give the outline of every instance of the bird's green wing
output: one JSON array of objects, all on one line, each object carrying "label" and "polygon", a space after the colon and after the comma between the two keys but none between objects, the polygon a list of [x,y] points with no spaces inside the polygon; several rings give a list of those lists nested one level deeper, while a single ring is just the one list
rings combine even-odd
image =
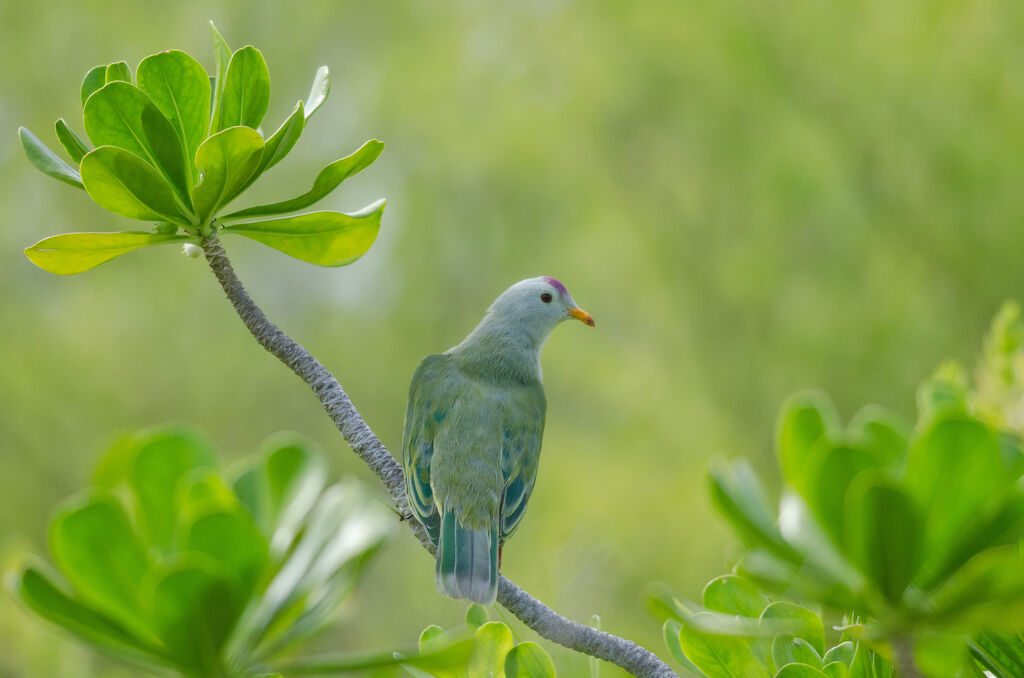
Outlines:
[{"label": "bird's green wing", "polygon": [[449,357],[441,354],[433,354],[423,358],[413,376],[410,387],[403,439],[403,464],[406,480],[407,497],[413,513],[425,526],[432,541],[437,544],[440,527],[440,519],[434,502],[430,479],[435,436],[439,425],[449,416],[458,392],[458,374],[451,366]]},{"label": "bird's green wing", "polygon": [[502,495],[501,542],[507,540],[518,528],[534,486],[538,467],[546,412],[546,401],[542,385],[538,382],[525,387],[514,396],[514,404],[504,423],[501,463],[504,486]]}]

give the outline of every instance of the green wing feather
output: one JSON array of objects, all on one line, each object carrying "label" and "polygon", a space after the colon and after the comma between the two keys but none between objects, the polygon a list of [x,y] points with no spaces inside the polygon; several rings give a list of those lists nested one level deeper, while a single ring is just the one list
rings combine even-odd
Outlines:
[{"label": "green wing feather", "polygon": [[504,423],[502,434],[503,438],[501,463],[504,486],[502,494],[501,525],[500,536],[502,543],[511,537],[519,526],[535,484],[545,421],[546,401],[542,385],[538,382],[516,393],[509,417]]}]

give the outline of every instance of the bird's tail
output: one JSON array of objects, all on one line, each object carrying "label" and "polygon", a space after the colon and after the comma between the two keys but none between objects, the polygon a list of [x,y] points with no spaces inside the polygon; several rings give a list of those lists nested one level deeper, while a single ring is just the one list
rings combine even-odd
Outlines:
[{"label": "bird's tail", "polygon": [[443,510],[441,519],[436,566],[436,584],[439,592],[450,597],[469,600],[482,605],[495,603],[499,562],[499,546],[496,520],[489,528],[472,529],[465,527],[452,510]]}]

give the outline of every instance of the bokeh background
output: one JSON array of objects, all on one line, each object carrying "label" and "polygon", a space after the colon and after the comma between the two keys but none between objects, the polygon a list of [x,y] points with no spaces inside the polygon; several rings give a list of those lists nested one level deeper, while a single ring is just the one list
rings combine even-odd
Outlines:
[{"label": "bokeh background", "polygon": [[[736,549],[706,500],[705,469],[709,456],[746,454],[770,476],[773,417],[784,396],[806,386],[826,388],[847,416],[869,401],[912,415],[914,385],[947,355],[970,360],[995,308],[1024,289],[1024,5],[1015,0],[693,1],[525,0],[521,2],[131,2],[127,0],[0,1],[0,565],[8,566],[26,551],[45,552],[46,515],[57,501],[87,483],[95,460],[119,434],[168,421],[192,422],[209,434],[230,461],[255,452],[263,438],[280,429],[299,430],[329,451],[336,473],[371,479],[299,381],[255,344],[231,311],[208,270],[169,247],[143,251],[77,277],[54,277],[31,266],[21,249],[52,233],[134,227],[31,168],[16,141],[19,124],[53,144],[52,122],[63,115],[81,132],[80,81],[88,67],[124,58],[132,64],[160,49],[184,48],[213,70],[207,23],[212,17],[232,46],[258,45],[270,64],[273,86],[266,126],[273,129],[306,93],[317,65],[331,67],[333,92],[288,160],[261,179],[251,200],[277,200],[305,190],[321,166],[376,136],[388,145],[379,161],[321,204],[350,212],[381,196],[389,199],[381,236],[367,257],[347,269],[318,269],[241,239],[227,242],[239,273],[268,314],[332,368],[384,442],[398,450],[408,379],[420,357],[459,342],[497,293],[517,279],[543,274],[559,277],[599,322],[595,331],[573,323],[557,330],[543,356],[550,412],[540,477],[526,520],[505,553],[505,573],[564,614],[584,621],[598,613],[605,629],[634,638],[663,654],[658,621],[645,609],[644,587],[658,579],[695,598],[706,580],[728,569]],[[310,650],[405,644],[427,624],[458,625],[464,608],[435,594],[431,559],[404,533],[377,562],[341,621]],[[0,596],[0,676],[120,677],[129,675],[21,612],[5,591]],[[581,675],[586,661],[548,645],[564,675]]]}]

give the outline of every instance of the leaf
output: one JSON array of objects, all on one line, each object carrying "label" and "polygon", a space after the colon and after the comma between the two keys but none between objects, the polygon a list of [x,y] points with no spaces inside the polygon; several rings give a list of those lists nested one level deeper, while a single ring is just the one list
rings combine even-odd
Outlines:
[{"label": "leaf", "polygon": [[554,678],[555,670],[552,660],[546,651],[539,645],[531,641],[527,641],[518,644],[509,651],[505,658],[505,678]]},{"label": "leaf", "polygon": [[271,551],[278,555],[284,554],[291,546],[302,524],[319,498],[327,480],[327,470],[322,453],[304,437],[288,433],[281,433],[272,437],[264,444],[263,449],[269,515],[274,528],[271,544]]},{"label": "leaf", "polygon": [[706,676],[685,654],[680,643],[680,632],[682,627],[680,623],[674,620],[670,619],[663,624],[663,636],[665,643],[674,659],[678,662],[688,671],[700,678],[706,678]]},{"label": "leaf", "polygon": [[853,561],[891,603],[898,606],[902,601],[904,592],[916,574],[919,561],[919,546],[922,522],[912,501],[897,484],[870,472],[853,482],[846,497],[845,523],[847,550]]},{"label": "leaf", "polygon": [[308,120],[324,102],[328,96],[330,91],[330,80],[328,67],[324,65],[318,68],[305,106],[305,119]]},{"label": "leaf", "polygon": [[67,124],[65,120],[62,118],[56,121],[55,126],[56,134],[60,142],[74,163],[79,164],[86,153],[91,150],[84,141],[79,138],[75,133]]},{"label": "leaf", "polygon": [[107,65],[100,65],[91,69],[86,75],[81,86],[81,102],[84,106],[89,97],[106,83],[106,75]]},{"label": "leaf", "polygon": [[743,459],[735,459],[731,463],[714,460],[709,465],[709,484],[713,502],[718,511],[728,520],[747,543],[763,547],[783,560],[799,563],[800,557],[783,538],[776,525],[776,518],[762,487],[749,463]]},{"label": "leaf", "polygon": [[947,581],[931,598],[932,614],[936,619],[952,624],[955,628],[972,631],[981,626],[994,631],[1006,630],[1018,625],[1024,626],[1024,567],[1017,544],[990,549],[977,555]]},{"label": "leaf", "polygon": [[351,155],[333,162],[324,168],[318,175],[311,190],[301,196],[285,201],[251,207],[228,214],[223,218],[228,219],[289,213],[308,207],[325,197],[346,179],[358,173],[373,163],[383,150],[383,144],[373,138]]},{"label": "leaf", "polygon": [[877,467],[875,459],[865,450],[850,442],[838,442],[822,436],[814,446],[804,462],[803,493],[810,507],[822,525],[837,545],[842,545],[844,538],[844,504],[847,490],[856,475],[868,469]]},{"label": "leaf", "polygon": [[468,667],[468,675],[495,678],[505,678],[505,659],[514,646],[513,636],[508,626],[499,622],[487,622],[476,628],[474,635],[475,648]]},{"label": "leaf", "polygon": [[[710,635],[689,627],[681,627],[679,638],[680,646],[687,657],[709,678],[768,678],[768,672],[752,653],[747,640],[734,637]],[[710,613],[698,613],[694,618],[699,618]]]},{"label": "leaf", "polygon": [[828,678],[828,676],[818,669],[803,663],[792,663],[784,666],[776,673],[775,678]]},{"label": "leaf", "polygon": [[267,563],[268,555],[267,543],[249,516],[241,510],[234,511],[218,510],[196,519],[189,527],[185,545],[188,550],[205,554],[218,561],[230,576],[238,599],[245,600],[254,592],[263,568]]},{"label": "leaf", "polygon": [[969,645],[972,656],[983,666],[1000,678],[1011,678],[1017,676],[1024,675],[1024,639],[1019,632],[1005,635],[988,632],[984,632],[977,635]]},{"label": "leaf", "polygon": [[237,50],[231,57],[224,80],[223,88],[220,93],[222,98],[218,103],[218,120],[215,126],[215,131],[241,125],[254,129],[258,128],[267,110],[270,92],[270,83],[269,72],[262,53],[251,45]]},{"label": "leaf", "polygon": [[[186,164],[190,166],[198,148],[205,138],[208,125],[211,94],[208,75],[205,70],[193,57],[179,50],[169,50],[152,55],[142,60],[137,70],[138,87],[147,95],[168,120],[182,142]],[[189,183],[195,183],[199,177],[189,171]]]},{"label": "leaf", "polygon": [[151,545],[160,548],[166,553],[172,552],[172,539],[179,512],[175,499],[178,483],[190,470],[202,468],[217,468],[216,452],[207,440],[191,430],[177,427],[169,427],[155,430],[138,438],[136,452],[130,480],[136,499],[140,524]]},{"label": "leaf", "polygon": [[826,665],[833,662],[841,662],[849,667],[852,663],[854,658],[855,648],[853,641],[845,641],[834,646],[827,651],[823,657],[823,661]]},{"label": "leaf", "polygon": [[231,62],[231,49],[211,20],[210,25],[210,36],[213,40],[213,57],[217,64],[217,69],[214,75],[210,77],[211,92],[210,107],[210,123],[207,134],[212,134],[217,131],[216,125],[220,119],[220,111],[224,98],[224,80],[228,73],[228,66]]},{"label": "leaf", "polygon": [[33,166],[47,175],[69,185],[85,189],[79,171],[69,165],[46,146],[25,127],[19,127],[19,136],[26,155]]},{"label": "leaf", "polygon": [[194,191],[194,202],[198,219],[204,223],[222,207],[232,200],[245,187],[259,166],[264,147],[262,137],[255,131],[247,127],[236,126],[220,131],[203,141],[196,154],[195,163],[203,178]]},{"label": "leaf", "polygon": [[467,608],[465,621],[468,629],[474,631],[485,624],[489,622],[489,617],[486,608],[480,605],[474,603]]},{"label": "leaf", "polygon": [[762,624],[772,627],[780,622],[784,622],[789,633],[796,638],[803,639],[812,647],[819,657],[824,651],[824,626],[820,617],[813,612],[803,607],[787,601],[776,601],[766,607],[760,618]]},{"label": "leaf", "polygon": [[91,198],[102,207],[119,215],[141,220],[164,220],[188,223],[188,219],[167,182],[159,173],[135,154],[113,146],[101,146],[88,153],[83,159],[81,165],[83,182]]},{"label": "leaf", "polygon": [[96,146],[110,145],[119,147],[140,157],[161,173],[175,190],[185,209],[190,209],[186,163],[181,141],[168,119],[144,92],[127,82],[111,82],[91,96],[85,106],[84,114],[86,133]]},{"label": "leaf", "polygon": [[424,654],[436,651],[448,645],[450,641],[448,634],[439,626],[435,625],[430,625],[421,632],[418,643],[420,653]]},{"label": "leaf", "polygon": [[772,642],[771,651],[774,664],[778,667],[783,667],[789,664],[798,663],[810,666],[818,670],[822,665],[821,655],[806,641],[787,633],[780,633],[775,636]]},{"label": "leaf", "polygon": [[736,575],[724,575],[712,580],[705,586],[702,599],[704,607],[719,612],[753,618],[759,617],[769,601],[751,581]]},{"label": "leaf", "polygon": [[334,267],[350,264],[367,252],[374,242],[380,227],[381,215],[385,204],[382,200],[369,206],[359,213],[348,215],[337,212],[316,212],[290,217],[255,222],[239,223],[224,227],[225,232],[239,234],[278,250],[298,259],[322,266]]},{"label": "leaf", "polygon": [[816,441],[828,431],[838,427],[838,417],[831,402],[825,394],[817,391],[803,391],[789,397],[782,406],[776,424],[775,434],[776,450],[784,478],[795,488],[802,490],[804,486],[804,473],[805,463]]},{"label": "leaf", "polygon": [[148,637],[149,624],[141,611],[142,598],[139,585],[149,566],[149,558],[143,545],[133,530],[128,516],[121,504],[113,496],[100,492],[88,492],[73,497],[63,504],[50,528],[50,549],[56,564],[67,579],[89,604],[115,619],[136,635]]},{"label": "leaf", "polygon": [[884,408],[874,405],[866,405],[855,414],[850,423],[850,429],[861,435],[860,442],[882,466],[894,467],[901,464],[907,452],[910,429],[900,416]]},{"label": "leaf", "polygon": [[73,598],[55,578],[40,567],[28,566],[14,579],[13,588],[15,593],[25,605],[45,619],[64,628],[105,654],[135,663],[149,665],[174,666],[157,646],[134,635],[115,621],[99,613]]},{"label": "leaf", "polygon": [[105,83],[109,84],[110,82],[121,81],[131,83],[132,77],[130,68],[126,62],[122,61],[108,64],[105,71]]},{"label": "leaf", "polygon": [[299,101],[292,113],[281,126],[266,142],[265,150],[261,158],[259,169],[250,180],[249,185],[261,174],[284,158],[294,146],[304,130],[305,120],[303,112],[303,102]]},{"label": "leaf", "polygon": [[43,239],[25,250],[25,254],[33,264],[51,273],[66,275],[81,273],[123,254],[142,248],[161,244],[191,242],[192,238],[183,235],[163,234],[140,232],[117,232],[113,233],[75,233],[58,235]]},{"label": "leaf", "polygon": [[825,663],[822,669],[822,673],[828,678],[848,678],[849,674],[849,668],[847,664],[838,661],[834,661],[829,663]]}]

